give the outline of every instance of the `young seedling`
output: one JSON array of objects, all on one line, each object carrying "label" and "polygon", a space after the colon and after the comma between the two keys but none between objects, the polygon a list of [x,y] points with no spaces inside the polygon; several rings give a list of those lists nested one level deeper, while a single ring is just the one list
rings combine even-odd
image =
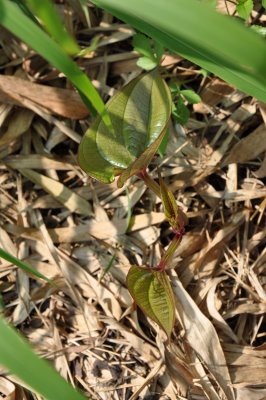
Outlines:
[{"label": "young seedling", "polygon": [[139,67],[147,71],[149,71],[153,69],[159,65],[161,58],[163,54],[163,46],[159,43],[149,38],[141,33],[137,33],[133,38],[133,44],[134,50],[141,54],[143,56],[138,59],[137,64]]},{"label": "young seedling", "polygon": [[178,84],[172,84],[170,88],[173,100],[172,113],[174,120],[178,123],[182,125],[183,125],[187,123],[190,116],[190,112],[189,109],[186,104],[196,104],[201,102],[201,99],[199,95],[192,90],[181,90]]},{"label": "young seedling", "polygon": [[141,267],[133,265],[130,269],[127,278],[128,288],[135,302],[147,315],[161,326],[169,337],[174,324],[175,306],[173,293],[166,269],[170,267],[174,253],[180,242],[184,233],[184,226],[186,222],[186,217],[178,208],[173,194],[167,187],[158,170],[159,184],[151,178],[147,171],[147,167],[160,146],[165,134],[171,113],[172,103],[170,90],[159,74],[157,68],[133,80],[127,85],[108,102],[106,107],[112,124],[112,132],[108,129],[99,116],[85,134],[79,148],[79,162],[84,171],[92,177],[102,182],[107,183],[114,181],[115,177],[119,176],[117,181],[118,187],[122,187],[126,180],[134,175],[139,177],[162,201],[166,218],[173,230],[174,238],[157,266],[149,267],[145,266]]}]

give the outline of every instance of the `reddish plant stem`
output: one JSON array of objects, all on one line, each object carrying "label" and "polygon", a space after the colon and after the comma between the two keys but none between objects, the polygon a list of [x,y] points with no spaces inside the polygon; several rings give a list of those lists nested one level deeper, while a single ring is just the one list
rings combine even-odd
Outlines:
[{"label": "reddish plant stem", "polygon": [[143,168],[137,175],[138,177],[143,180],[147,187],[153,191],[160,199],[161,197],[161,190],[159,184],[151,178],[146,169],[147,168]]},{"label": "reddish plant stem", "polygon": [[[163,272],[170,263],[171,262],[175,252],[180,243],[185,232],[184,225],[185,220],[186,222],[185,214],[182,212],[181,224],[179,225],[179,229],[173,229],[174,234],[175,234],[173,239],[164,255],[162,257],[159,263],[156,268],[157,271]],[[150,177],[148,173],[146,168],[144,168],[136,175],[143,180],[147,187],[153,191],[159,198],[162,198],[160,185]]]},{"label": "reddish plant stem", "polygon": [[162,257],[159,263],[156,268],[158,271],[163,272],[166,268],[171,262],[173,258],[175,252],[181,241],[185,231],[183,226],[179,231],[175,230],[175,235],[167,249],[165,253]]}]

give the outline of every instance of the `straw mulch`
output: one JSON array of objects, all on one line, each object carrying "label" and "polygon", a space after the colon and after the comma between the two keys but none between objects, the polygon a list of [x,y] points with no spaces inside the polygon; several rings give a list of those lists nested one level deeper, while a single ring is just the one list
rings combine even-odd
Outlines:
[{"label": "straw mulch", "polygon": [[[149,169],[156,179],[156,166],[160,166],[165,180],[174,193],[178,203],[189,219],[185,235],[169,272],[177,301],[177,322],[170,344],[158,326],[133,307],[124,279],[130,266],[159,261],[161,249],[166,248],[171,239],[171,231],[164,217],[161,201],[136,178],[128,182],[124,188],[117,189],[116,184],[104,185],[88,178],[79,167],[76,158],[79,140],[93,121],[77,94],[62,74],[8,32],[1,30],[0,65],[0,246],[55,281],[59,287],[53,287],[26,274],[13,265],[0,260],[0,286],[7,319],[30,341],[40,355],[52,361],[59,373],[93,399],[150,399],[233,399],[235,394],[237,400],[261,400],[266,398],[266,347],[265,343],[266,279],[265,221],[266,193],[266,106],[211,75],[204,77],[195,66],[180,57],[165,53],[162,74],[166,80],[177,79],[200,94],[202,102],[192,107],[189,121],[184,127],[171,122],[169,142],[164,159],[156,156]],[[134,30],[105,13],[98,13],[91,5],[89,22],[79,8],[71,8],[68,2],[60,6],[66,25],[82,46],[88,46],[94,37],[98,38],[97,49],[77,61],[106,100],[141,71],[136,64],[138,56],[130,45]],[[11,376],[21,400],[28,398],[27,390]]]}]

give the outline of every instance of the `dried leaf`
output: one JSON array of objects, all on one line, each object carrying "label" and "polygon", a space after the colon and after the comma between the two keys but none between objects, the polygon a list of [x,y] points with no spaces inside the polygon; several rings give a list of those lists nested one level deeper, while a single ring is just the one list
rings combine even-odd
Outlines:
[{"label": "dried leaf", "polygon": [[89,113],[87,109],[77,93],[72,90],[51,87],[30,82],[14,76],[0,75],[0,102],[18,105],[20,106],[27,107],[27,103],[23,100],[27,99],[30,100],[37,105],[45,108],[50,112],[67,118],[76,119],[83,119],[87,117]]},{"label": "dried leaf", "polygon": [[216,331],[211,323],[200,310],[196,304],[188,294],[177,277],[176,275],[173,282],[173,291],[176,298],[176,305],[180,319],[185,330],[186,338],[190,345],[199,356],[205,365],[216,379],[221,388],[227,397],[228,400],[234,400],[234,393],[230,386],[231,379],[229,373],[226,363],[225,357]]},{"label": "dried leaf", "polygon": [[266,149],[266,128],[264,124],[262,124],[246,137],[241,140],[235,145],[231,149],[229,154],[223,162],[223,166],[233,163],[243,163],[250,160],[255,159],[259,154],[263,153]]},{"label": "dried leaf", "polygon": [[83,198],[65,186],[61,183],[46,176],[29,169],[18,169],[20,173],[29,179],[36,184],[40,186],[58,200],[64,207],[68,208],[71,212],[75,212],[80,214],[89,216],[92,213],[90,204]]},{"label": "dried leaf", "polygon": [[32,111],[28,110],[20,109],[15,113],[13,117],[10,121],[7,130],[0,139],[0,146],[2,146],[16,139],[28,130],[31,124],[34,114]]}]

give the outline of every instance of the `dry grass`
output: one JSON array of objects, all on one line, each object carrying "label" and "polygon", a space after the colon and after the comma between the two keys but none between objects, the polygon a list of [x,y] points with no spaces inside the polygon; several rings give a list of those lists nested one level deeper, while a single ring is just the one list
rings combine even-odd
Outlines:
[{"label": "dry grass", "polygon": [[[266,278],[265,224],[266,190],[266,107],[214,77],[205,78],[197,72],[198,68],[177,56],[165,55],[163,75],[168,79],[177,76],[200,93],[203,102],[193,107],[189,123],[184,127],[172,124],[169,145],[164,159],[156,158],[150,170],[161,164],[162,173],[189,219],[186,233],[175,258],[170,274],[177,301],[177,323],[170,345],[158,327],[132,306],[132,300],[125,286],[125,277],[130,265],[159,259],[161,248],[168,245],[171,233],[165,221],[160,200],[147,190],[141,181],[133,179],[122,189],[92,181],[80,169],[76,160],[78,142],[91,122],[80,100],[61,74],[4,30],[1,34],[0,63],[1,68],[0,85],[0,246],[29,263],[46,276],[56,280],[60,290],[36,280],[4,261],[0,260],[0,288],[8,320],[26,336],[40,354],[53,362],[62,375],[94,399],[216,399],[261,400],[266,398],[266,348],[265,344]],[[98,15],[90,8],[93,28],[89,27],[80,9],[72,10],[65,5],[69,12],[65,14],[65,22],[85,47],[93,36],[99,35],[98,51],[76,61],[88,74],[105,99],[140,72],[136,64],[137,55],[131,51],[130,42],[133,31],[106,14]],[[17,399],[28,399],[29,395],[20,383],[16,383]],[[133,215],[128,227],[129,209]]]}]

